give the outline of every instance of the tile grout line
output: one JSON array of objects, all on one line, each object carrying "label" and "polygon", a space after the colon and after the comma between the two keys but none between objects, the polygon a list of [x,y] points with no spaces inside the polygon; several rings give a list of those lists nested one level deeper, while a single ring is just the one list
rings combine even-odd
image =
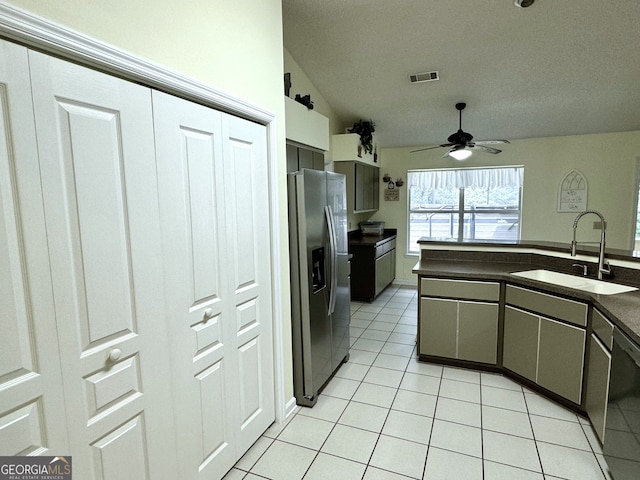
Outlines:
[{"label": "tile grout line", "polygon": [[[428,438],[427,451],[424,462],[423,469],[423,473],[422,478],[425,479],[426,473],[426,468],[431,448],[431,444],[433,436],[433,432],[435,427],[437,407],[438,407],[438,401],[440,397],[440,392],[444,370],[444,366],[439,377],[438,389],[435,402],[431,427],[430,433]],[[416,349],[416,356],[417,354],[417,346]]]},{"label": "tile grout line", "polygon": [[522,392],[524,399],[527,416],[528,421],[531,428],[532,436],[534,444],[540,465],[541,472],[544,478],[546,476],[544,467],[542,461],[536,438],[535,430],[534,430],[530,411],[526,395],[523,388]]},{"label": "tile grout line", "polygon": [[482,382],[483,378],[481,372],[479,375],[480,405],[480,417],[481,451],[481,457],[482,479],[485,480],[491,480],[486,478],[485,465],[485,456],[484,435],[483,412],[483,390],[482,388],[483,384]]}]

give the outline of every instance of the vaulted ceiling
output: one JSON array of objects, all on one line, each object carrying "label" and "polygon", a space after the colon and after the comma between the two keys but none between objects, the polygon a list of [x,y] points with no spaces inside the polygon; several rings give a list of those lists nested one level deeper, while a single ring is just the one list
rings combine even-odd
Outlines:
[{"label": "vaulted ceiling", "polygon": [[[384,147],[413,146],[443,143],[458,127],[458,113],[453,106],[459,101],[468,103],[463,115],[463,128],[477,139],[514,139],[621,131],[640,130],[640,3],[636,0],[538,0],[530,8],[517,8],[512,0],[283,0],[284,46],[347,126],[358,119],[374,119],[378,144]],[[408,74],[438,71],[440,80],[411,85]]]}]

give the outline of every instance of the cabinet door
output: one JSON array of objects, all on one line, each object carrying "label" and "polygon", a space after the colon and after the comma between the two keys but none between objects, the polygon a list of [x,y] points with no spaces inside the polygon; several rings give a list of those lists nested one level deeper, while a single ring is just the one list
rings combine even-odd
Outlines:
[{"label": "cabinet door", "polygon": [[268,200],[266,196],[266,141],[264,127],[245,121],[224,115],[211,109],[171,96],[154,92],[153,97],[164,248],[165,285],[172,343],[172,376],[174,380],[180,469],[189,479],[221,477],[274,420],[269,262],[257,253],[262,248],[269,250],[268,239],[259,233],[268,231]]},{"label": "cabinet door", "polygon": [[359,163],[354,163],[355,173],[355,200],[354,211],[361,211],[366,209],[365,203],[366,201],[366,166]]},{"label": "cabinet door", "polygon": [[47,236],[37,151],[27,54],[27,48],[0,40],[0,163],[0,455],[63,455],[70,454],[62,386],[62,377],[56,328],[48,252],[46,245]]},{"label": "cabinet door", "polygon": [[293,145],[287,144],[286,149],[287,173],[294,172],[299,170],[298,151],[297,147]]},{"label": "cabinet door", "polygon": [[222,227],[226,235],[226,264],[220,276],[230,286],[232,313],[229,318],[234,329],[234,347],[237,360],[236,383],[239,390],[239,402],[236,408],[239,415],[239,423],[235,426],[239,431],[238,451],[244,453],[250,448],[275,419],[272,320],[272,285],[271,256],[263,253],[272,251],[269,232],[272,215],[270,211],[268,158],[267,151],[267,131],[265,126],[223,113],[223,144],[225,199],[225,221]]},{"label": "cabinet door", "polygon": [[371,208],[375,210],[379,210],[379,194],[380,196],[379,187],[379,168],[375,167],[372,167],[372,181],[371,185],[372,193],[372,201]]},{"label": "cabinet door", "polygon": [[363,210],[373,210],[373,194],[372,190],[373,178],[373,168],[365,164],[364,169],[364,186],[363,184],[364,195]]},{"label": "cabinet door", "polygon": [[46,222],[55,308],[49,315],[56,319],[71,451],[77,478],[160,479],[178,478],[171,398],[170,364],[163,306],[164,298],[154,144],[150,89],[36,52],[29,51],[30,63]]},{"label": "cabinet door", "polygon": [[313,164],[312,168],[316,170],[323,170],[325,169],[324,164],[324,154],[322,153],[317,152],[313,151]]},{"label": "cabinet door", "polygon": [[170,321],[172,375],[175,386],[176,416],[180,470],[188,478],[223,475],[235,462],[237,441],[234,426],[238,420],[233,408],[238,402],[234,371],[238,367],[233,358],[233,331],[229,317],[234,314],[230,304],[230,292],[220,273],[225,269],[223,247],[225,235],[221,225],[224,217],[221,113],[154,91],[153,96],[157,159],[164,251],[168,253],[164,258],[167,317]]},{"label": "cabinet door", "polygon": [[503,366],[533,381],[536,381],[537,373],[537,359],[539,327],[539,317],[535,315],[507,306],[505,309],[504,330],[503,353]]},{"label": "cabinet door", "polygon": [[299,169],[314,169],[313,151],[306,149],[302,148],[298,148],[298,155]]},{"label": "cabinet door", "polygon": [[393,250],[375,259],[375,294],[376,296],[389,284],[392,279],[392,273],[394,269],[393,261],[394,259]]},{"label": "cabinet door", "polygon": [[585,330],[577,327],[541,317],[538,359],[538,370],[537,383],[542,386],[578,404],[581,404],[583,371],[586,334]]},{"label": "cabinet door", "polygon": [[498,312],[499,308],[497,304],[474,302],[460,301],[458,316],[458,358],[460,359],[492,364],[496,364],[497,356]]},{"label": "cabinet door", "polygon": [[601,442],[604,443],[604,439],[610,377],[611,361],[611,355],[606,347],[600,341],[595,334],[592,334],[590,340],[590,352],[587,373],[586,395],[585,408],[593,426]]},{"label": "cabinet door", "polygon": [[457,342],[457,315],[458,303],[456,300],[436,299],[422,297],[421,302],[420,335],[420,354],[439,356],[450,358],[456,358],[457,350],[456,346]]}]

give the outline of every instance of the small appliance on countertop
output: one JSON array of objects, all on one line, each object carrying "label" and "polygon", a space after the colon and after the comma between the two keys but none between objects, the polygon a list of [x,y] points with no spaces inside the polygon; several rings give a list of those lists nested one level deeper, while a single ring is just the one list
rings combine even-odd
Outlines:
[{"label": "small appliance on countertop", "polygon": [[362,235],[366,235],[377,236],[384,234],[384,228],[385,222],[377,221],[367,221],[365,222],[360,222],[359,224]]}]

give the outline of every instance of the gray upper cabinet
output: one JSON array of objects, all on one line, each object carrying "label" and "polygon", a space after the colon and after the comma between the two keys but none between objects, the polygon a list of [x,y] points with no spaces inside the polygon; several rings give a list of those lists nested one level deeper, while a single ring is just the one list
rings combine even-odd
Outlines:
[{"label": "gray upper cabinet", "polygon": [[347,207],[350,213],[373,212],[377,211],[379,207],[379,169],[380,168],[356,161],[343,161],[334,163],[335,172],[344,174],[347,179]]},{"label": "gray upper cabinet", "polygon": [[294,172],[303,169],[324,170],[324,154],[318,151],[288,143],[286,146],[287,168],[287,173]]},{"label": "gray upper cabinet", "polygon": [[379,206],[379,199],[378,195],[379,183],[379,168],[364,164],[355,163],[355,204],[354,211],[359,212],[378,210]]}]

